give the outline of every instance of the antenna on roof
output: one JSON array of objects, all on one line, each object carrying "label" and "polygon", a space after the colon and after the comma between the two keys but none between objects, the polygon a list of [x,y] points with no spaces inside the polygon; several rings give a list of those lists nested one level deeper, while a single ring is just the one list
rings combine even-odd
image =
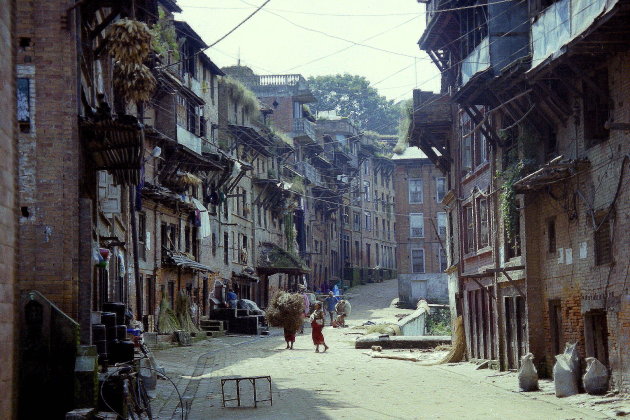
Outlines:
[{"label": "antenna on roof", "polygon": [[237,66],[241,67],[240,66],[241,64],[240,51],[240,47],[239,45],[237,56]]}]

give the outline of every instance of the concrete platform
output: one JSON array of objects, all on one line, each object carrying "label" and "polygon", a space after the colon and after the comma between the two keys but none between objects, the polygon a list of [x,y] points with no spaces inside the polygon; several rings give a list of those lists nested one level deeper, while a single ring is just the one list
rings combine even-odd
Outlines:
[{"label": "concrete platform", "polygon": [[368,349],[374,346],[380,346],[387,349],[422,349],[433,348],[442,344],[451,344],[451,336],[391,336],[375,334],[357,338],[355,342],[355,348],[360,349]]}]

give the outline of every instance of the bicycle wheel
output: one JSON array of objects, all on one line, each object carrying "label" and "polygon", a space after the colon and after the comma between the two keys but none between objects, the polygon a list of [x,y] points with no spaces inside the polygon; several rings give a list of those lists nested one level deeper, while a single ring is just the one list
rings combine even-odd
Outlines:
[{"label": "bicycle wheel", "polygon": [[144,383],[144,382],[141,378],[137,378],[137,391],[138,395],[137,402],[139,407],[142,411],[146,413],[149,420],[153,420],[150,402]]}]

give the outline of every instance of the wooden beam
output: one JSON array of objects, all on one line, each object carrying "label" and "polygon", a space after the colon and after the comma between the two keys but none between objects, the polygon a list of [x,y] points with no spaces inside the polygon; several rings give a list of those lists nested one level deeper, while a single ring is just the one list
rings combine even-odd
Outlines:
[{"label": "wooden beam", "polygon": [[[508,273],[508,271],[505,267],[504,269],[503,267],[502,274],[504,274],[510,284],[515,287],[521,296],[526,297],[526,293],[525,295],[523,292],[513,279],[512,279]],[[511,268],[514,269],[516,268]]]},{"label": "wooden beam", "polygon": [[488,289],[487,291],[486,285],[485,287],[480,281],[473,277],[468,277],[470,278],[476,283],[481,287],[479,288],[486,290],[494,300],[497,300],[497,298],[495,294],[494,293],[490,293]]},{"label": "wooden beam", "polygon": [[98,36],[103,30],[119,16],[119,10],[117,9],[111,13],[90,32],[89,36],[90,40],[92,40]]},{"label": "wooden beam", "polygon": [[566,65],[576,76],[578,78],[585,82],[592,89],[596,92],[599,97],[607,102],[610,101],[610,96],[608,92],[604,92],[601,88],[588,77],[584,71],[577,68],[574,63],[570,60],[566,60]]}]

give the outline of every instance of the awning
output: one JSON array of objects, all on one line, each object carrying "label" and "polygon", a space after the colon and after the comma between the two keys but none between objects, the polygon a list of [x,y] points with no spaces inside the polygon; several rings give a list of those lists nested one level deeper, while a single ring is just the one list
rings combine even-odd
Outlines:
[{"label": "awning", "polygon": [[254,271],[251,267],[247,267],[239,272],[238,273],[233,271],[232,273],[232,277],[234,278],[246,280],[246,281],[258,283],[260,279],[257,276],[253,275]]},{"label": "awning", "polygon": [[178,267],[191,269],[197,271],[214,272],[211,268],[207,266],[197,262],[182,253],[170,251],[166,251],[166,254],[163,262],[167,265],[177,266]]},{"label": "awning", "polygon": [[273,243],[269,242],[262,242],[259,255],[258,264],[256,268],[259,274],[265,274],[270,275],[278,273],[293,274],[304,274],[310,272],[310,270],[299,256],[285,250]]},{"label": "awning", "polygon": [[539,169],[517,181],[514,185],[514,188],[517,193],[524,193],[537,190],[546,186],[559,182],[572,176],[580,170],[589,166],[590,162],[584,159],[577,160],[575,159],[567,159],[563,160],[562,156],[558,156]]},{"label": "awning", "polygon": [[90,154],[95,164],[93,169],[106,170],[113,175],[114,183],[118,185],[137,185],[140,181],[140,173],[142,162],[142,155],[144,148],[144,128],[135,117],[126,115],[115,119],[110,119],[98,121],[84,120],[80,122],[81,137],[86,148]]}]

